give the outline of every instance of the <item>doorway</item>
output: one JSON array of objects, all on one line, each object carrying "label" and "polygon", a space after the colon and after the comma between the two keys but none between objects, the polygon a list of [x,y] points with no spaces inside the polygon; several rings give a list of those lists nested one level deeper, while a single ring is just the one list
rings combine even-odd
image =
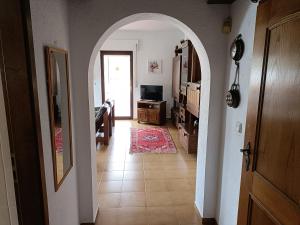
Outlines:
[{"label": "doorway", "polygon": [[101,70],[102,102],[105,102],[105,100],[110,99],[114,100],[116,106],[115,109],[115,119],[133,119],[133,51],[100,51],[101,63]]}]

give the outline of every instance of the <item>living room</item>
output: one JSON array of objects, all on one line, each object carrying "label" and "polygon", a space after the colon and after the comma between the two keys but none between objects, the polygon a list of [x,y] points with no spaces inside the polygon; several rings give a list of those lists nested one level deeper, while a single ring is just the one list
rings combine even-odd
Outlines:
[{"label": "living room", "polygon": [[[126,25],[113,33],[105,42],[96,58],[94,69],[94,103],[96,111],[97,174],[99,206],[103,210],[99,220],[104,224],[113,224],[118,217],[111,217],[111,214],[130,213],[141,216],[138,224],[147,224],[146,214],[159,222],[191,223],[196,224],[201,222],[194,205],[195,198],[198,125],[200,93],[201,70],[198,56],[191,42],[183,32],[173,25],[155,20],[143,20]],[[191,107],[191,96],[196,103],[195,108]]]}]

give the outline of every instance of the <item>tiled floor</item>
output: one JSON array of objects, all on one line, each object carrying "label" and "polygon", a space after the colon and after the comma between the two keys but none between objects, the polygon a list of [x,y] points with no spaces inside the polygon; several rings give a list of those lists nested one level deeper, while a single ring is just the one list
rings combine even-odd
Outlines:
[{"label": "tiled floor", "polygon": [[113,136],[108,147],[101,145],[97,152],[97,163],[99,188],[98,195],[100,208],[96,225],[196,225],[201,224],[194,206],[195,190],[196,160],[196,155],[186,155],[179,142],[177,130],[171,125],[167,125],[177,148],[177,154],[129,154],[130,140],[130,127],[145,127],[150,125],[143,125],[133,121],[116,121]]}]

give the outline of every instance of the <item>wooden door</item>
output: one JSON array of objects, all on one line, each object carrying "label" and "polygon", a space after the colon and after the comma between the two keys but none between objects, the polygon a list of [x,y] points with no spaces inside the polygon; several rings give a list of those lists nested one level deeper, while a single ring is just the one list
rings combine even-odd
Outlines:
[{"label": "wooden door", "polygon": [[246,155],[245,151],[242,173],[238,221],[238,225],[271,225],[275,224],[294,225],[300,225],[300,96],[300,0],[267,0],[260,3],[258,7],[253,60],[248,107],[245,141],[244,149],[250,149],[250,157],[249,170],[247,170]]},{"label": "wooden door", "polygon": [[[9,137],[9,146],[11,153],[16,201],[18,216],[18,221],[20,225],[35,224],[49,224],[48,215],[48,209],[43,157],[41,130],[39,112],[37,88],[35,69],[30,11],[29,0],[9,0],[11,1],[0,0],[0,77],[3,87],[3,93],[7,122],[7,126]],[[2,224],[2,219],[0,215],[0,224]],[[0,123],[5,123],[1,119]]]}]

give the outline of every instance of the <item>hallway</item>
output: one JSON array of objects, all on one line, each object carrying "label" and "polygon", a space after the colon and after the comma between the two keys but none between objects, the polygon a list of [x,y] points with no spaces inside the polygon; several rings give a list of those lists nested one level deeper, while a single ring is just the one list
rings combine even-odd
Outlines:
[{"label": "hallway", "polygon": [[146,125],[139,124],[135,121],[116,121],[114,132],[108,147],[102,146],[97,148],[98,191],[99,205],[99,213],[96,225],[197,225],[201,223],[194,206],[195,190],[196,162],[196,156],[186,154],[180,145],[177,136],[178,130],[170,124],[167,125],[177,148],[177,154],[129,154],[130,142],[130,127],[150,127]]}]

